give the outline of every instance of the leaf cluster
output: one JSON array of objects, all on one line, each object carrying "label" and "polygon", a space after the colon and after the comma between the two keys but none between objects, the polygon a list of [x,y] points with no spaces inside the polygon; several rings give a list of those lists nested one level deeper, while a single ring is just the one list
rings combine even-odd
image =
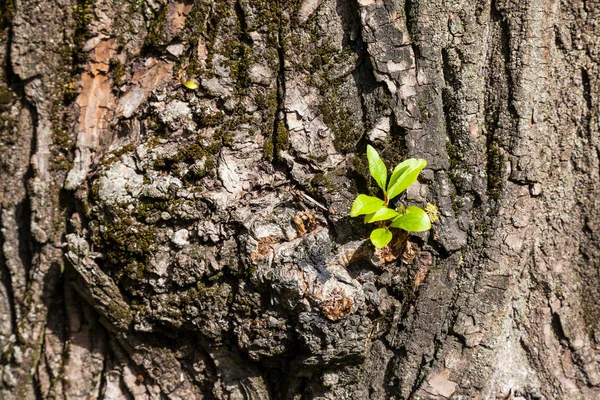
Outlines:
[{"label": "leaf cluster", "polygon": [[390,201],[398,196],[415,182],[421,170],[427,165],[426,160],[413,158],[406,160],[399,164],[393,169],[389,181],[387,167],[373,146],[367,145],[367,154],[370,173],[383,192],[383,199],[363,194],[359,194],[355,200],[350,213],[351,217],[364,215],[364,223],[378,223],[379,227],[373,230],[370,236],[371,242],[378,248],[383,248],[390,242],[393,236],[390,228],[402,229],[408,232],[419,232],[429,230],[431,226],[431,222],[427,212],[419,207],[411,206],[405,208],[401,206],[395,209],[389,208]]}]

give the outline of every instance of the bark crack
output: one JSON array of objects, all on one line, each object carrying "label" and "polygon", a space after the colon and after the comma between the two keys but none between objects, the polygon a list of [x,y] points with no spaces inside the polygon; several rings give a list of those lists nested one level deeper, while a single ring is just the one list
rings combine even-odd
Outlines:
[{"label": "bark crack", "polygon": [[285,105],[284,105],[286,93],[285,58],[285,53],[283,17],[283,5],[281,0],[278,0],[277,4],[278,10],[277,52],[278,56],[278,64],[279,68],[277,72],[277,83],[276,97],[277,105],[274,118],[272,139],[273,149],[273,161],[278,164],[281,160],[279,153],[282,149],[282,142],[281,137],[288,128],[287,127],[285,119]]}]

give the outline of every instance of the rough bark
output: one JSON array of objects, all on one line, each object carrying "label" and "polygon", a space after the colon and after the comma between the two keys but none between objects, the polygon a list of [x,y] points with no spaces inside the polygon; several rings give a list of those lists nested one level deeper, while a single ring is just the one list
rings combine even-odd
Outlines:
[{"label": "rough bark", "polygon": [[[7,399],[309,399],[410,399],[461,398],[590,399],[600,397],[600,197],[599,72],[600,4],[594,1],[290,0],[0,0],[0,398]],[[348,216],[356,193],[377,193],[363,156],[368,142],[377,148],[389,166],[409,156],[425,158],[429,166],[403,199],[405,204],[436,203],[441,218],[428,233],[399,238],[384,254],[371,248],[363,222]]]}]

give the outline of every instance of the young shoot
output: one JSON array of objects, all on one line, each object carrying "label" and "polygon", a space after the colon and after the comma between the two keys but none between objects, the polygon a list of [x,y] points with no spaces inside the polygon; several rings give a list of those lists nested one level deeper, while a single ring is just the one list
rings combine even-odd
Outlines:
[{"label": "young shoot", "polygon": [[368,144],[367,153],[370,173],[383,192],[383,199],[363,194],[359,194],[355,200],[350,213],[351,217],[364,215],[364,223],[377,223],[378,227],[371,232],[370,239],[375,247],[380,248],[387,246],[392,239],[393,235],[390,228],[398,228],[410,232],[419,232],[428,230],[432,227],[428,212],[416,206],[409,206],[405,208],[401,206],[395,209],[389,208],[390,202],[415,182],[420,172],[427,164],[424,159],[407,159],[394,168],[388,181],[388,170],[375,149]]}]

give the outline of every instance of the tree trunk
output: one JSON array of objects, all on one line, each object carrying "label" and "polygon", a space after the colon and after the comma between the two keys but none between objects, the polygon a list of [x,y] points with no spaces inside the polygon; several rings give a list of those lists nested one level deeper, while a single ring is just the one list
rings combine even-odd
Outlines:
[{"label": "tree trunk", "polygon": [[[285,0],[0,0],[0,399],[472,399],[591,399],[600,397],[600,145],[598,124],[600,4],[591,1]],[[408,157],[426,158],[428,166],[402,199],[403,205],[437,204],[440,218],[429,232],[396,239],[385,251],[376,251],[368,240],[369,228],[348,213],[357,193],[379,194],[366,163],[366,144],[375,146],[389,167]]]}]

